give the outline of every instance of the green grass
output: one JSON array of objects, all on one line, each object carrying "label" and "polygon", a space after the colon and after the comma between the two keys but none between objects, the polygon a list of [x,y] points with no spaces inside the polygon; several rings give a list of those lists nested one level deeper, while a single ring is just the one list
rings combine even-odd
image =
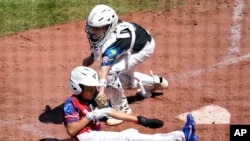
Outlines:
[{"label": "green grass", "polygon": [[103,3],[109,5],[115,9],[118,14],[122,14],[124,13],[140,11],[144,10],[145,11],[159,9],[170,9],[174,7],[178,7],[184,4],[185,0],[0,0],[0,14],[1,12],[0,21],[0,36],[3,36],[30,29],[43,27],[56,24],[63,23],[69,21],[74,21],[86,19],[87,16],[91,9],[97,4]]}]

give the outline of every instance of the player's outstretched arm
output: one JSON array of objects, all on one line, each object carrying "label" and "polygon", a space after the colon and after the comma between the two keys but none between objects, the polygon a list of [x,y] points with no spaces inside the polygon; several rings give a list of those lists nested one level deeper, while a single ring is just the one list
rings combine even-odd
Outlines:
[{"label": "player's outstretched arm", "polygon": [[134,122],[141,125],[145,127],[154,128],[159,128],[163,126],[164,124],[164,122],[158,119],[153,118],[149,118],[142,116],[137,116],[129,114],[127,114],[123,112],[114,110],[113,108],[110,113],[106,114],[114,118],[127,121]]}]

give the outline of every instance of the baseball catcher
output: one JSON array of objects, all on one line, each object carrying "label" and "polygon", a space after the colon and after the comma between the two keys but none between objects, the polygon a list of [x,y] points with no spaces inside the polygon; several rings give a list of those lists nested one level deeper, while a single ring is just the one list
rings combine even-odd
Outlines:
[{"label": "baseball catcher", "polygon": [[[96,61],[101,60],[99,75],[100,77],[100,86],[99,93],[102,94],[106,93],[110,97],[111,105],[114,106],[118,106],[119,105],[118,109],[128,114],[132,113],[132,111],[128,104],[127,99],[124,93],[124,89],[136,89],[140,93],[142,97],[146,98],[151,96],[153,92],[162,90],[168,88],[168,82],[163,76],[154,75],[152,71],[150,71],[150,75],[135,71],[136,68],[146,60],[154,53],[155,47],[155,43],[154,39],[150,33],[145,29],[141,26],[135,23],[122,21],[111,7],[103,4],[95,6],[90,12],[86,24],[85,30],[87,34],[88,40],[90,44],[91,54],[83,59],[82,66],[88,66],[92,65]],[[112,125],[116,124],[111,121],[107,123]]]},{"label": "baseball catcher", "polygon": [[156,134],[143,134],[132,128],[121,132],[101,131],[101,126],[100,122],[104,118],[108,116],[118,119],[133,122],[139,125],[150,128],[161,128],[164,124],[164,122],[158,119],[152,118],[148,118],[144,116],[137,116],[112,109],[109,105],[109,99],[106,97],[99,97],[98,93],[98,89],[100,85],[98,80],[98,75],[95,70],[88,67],[80,66],[73,69],[70,74],[69,81],[69,86],[73,94],[65,101],[63,110],[64,116],[64,122],[67,132],[73,141],[83,141],[89,140],[94,141],[128,141],[126,140],[135,141],[177,141],[197,141],[197,138],[195,134],[195,122],[192,115],[188,115],[186,124],[182,130],[168,133]]}]

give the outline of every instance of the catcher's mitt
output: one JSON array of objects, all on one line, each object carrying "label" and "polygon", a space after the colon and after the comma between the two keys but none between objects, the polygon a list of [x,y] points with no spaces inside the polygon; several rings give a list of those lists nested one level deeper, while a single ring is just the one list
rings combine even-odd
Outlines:
[{"label": "catcher's mitt", "polygon": [[105,108],[110,107],[110,101],[109,97],[105,94],[98,94],[94,101],[95,101],[95,102],[99,109],[100,108],[101,110],[101,108]]},{"label": "catcher's mitt", "polygon": [[159,128],[163,126],[164,124],[164,122],[158,119],[149,119],[145,117],[141,116],[137,116],[138,121],[138,125],[139,124],[145,127],[154,128]]}]

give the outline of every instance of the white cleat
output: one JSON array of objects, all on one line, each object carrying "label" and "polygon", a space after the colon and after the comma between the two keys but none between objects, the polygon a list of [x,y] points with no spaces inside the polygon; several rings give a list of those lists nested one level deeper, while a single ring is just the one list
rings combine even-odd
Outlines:
[{"label": "white cleat", "polygon": [[152,96],[152,93],[163,93],[163,90],[168,88],[169,84],[169,82],[163,77],[156,75],[155,76],[151,70],[150,73],[153,79],[153,84],[151,85],[142,85],[142,84],[140,81],[139,84],[140,88],[138,90],[137,88],[137,93],[139,93],[143,98],[147,98]]},{"label": "white cleat", "polygon": [[154,79],[156,83],[155,82],[154,87],[152,91],[153,92],[157,92],[161,91],[161,93],[163,89],[167,89],[169,84],[169,82],[163,77],[158,76],[153,74],[153,73],[150,69],[150,73],[153,78]]},{"label": "white cleat", "polygon": [[108,117],[107,121],[106,122],[107,125],[112,126],[121,124],[123,121],[123,120],[116,119],[111,117]]},{"label": "white cleat", "polygon": [[163,90],[168,88],[169,83],[165,78],[161,77],[159,77],[160,81],[160,83],[158,83],[154,84],[154,88],[153,88],[152,92],[163,91]]}]

